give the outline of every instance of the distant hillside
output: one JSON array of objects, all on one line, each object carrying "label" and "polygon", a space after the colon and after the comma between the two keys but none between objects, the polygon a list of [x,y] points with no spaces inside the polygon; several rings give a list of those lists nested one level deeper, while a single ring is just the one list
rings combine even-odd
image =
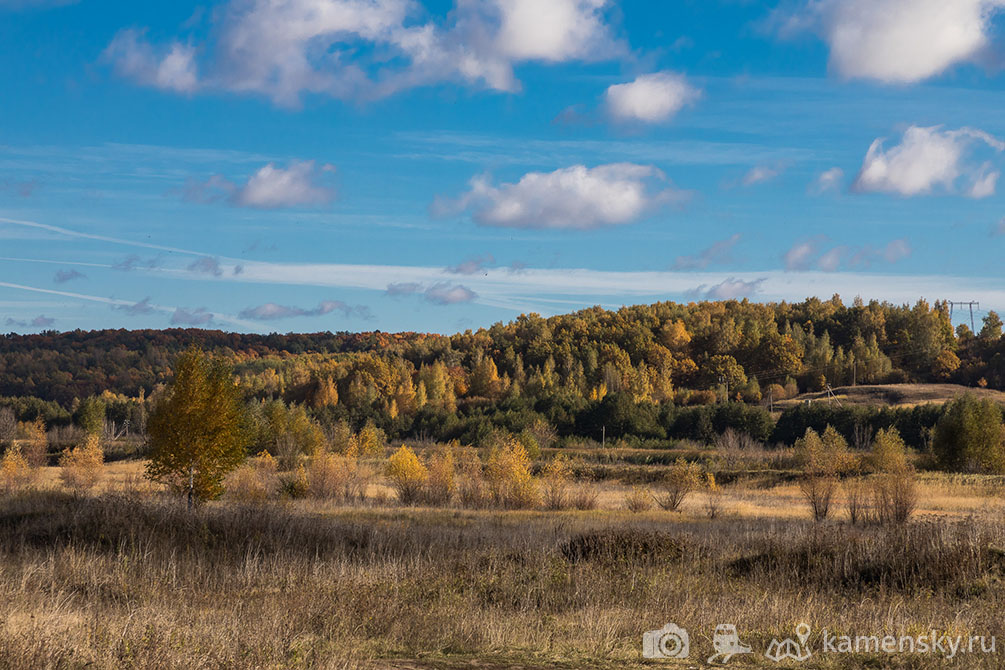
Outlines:
[{"label": "distant hillside", "polygon": [[1005,392],[989,389],[975,388],[952,384],[932,384],[906,383],[902,384],[871,385],[838,387],[833,389],[833,398],[826,392],[805,393],[793,398],[774,403],[775,410],[784,410],[807,402],[862,406],[885,406],[910,407],[932,403],[941,404],[968,392],[982,398],[990,398],[1005,407]]}]

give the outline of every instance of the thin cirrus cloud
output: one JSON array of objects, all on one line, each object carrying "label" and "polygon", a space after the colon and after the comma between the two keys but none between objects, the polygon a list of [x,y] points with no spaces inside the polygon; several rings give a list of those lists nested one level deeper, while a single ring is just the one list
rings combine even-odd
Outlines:
[{"label": "thin cirrus cloud", "polygon": [[184,199],[191,202],[208,203],[226,201],[235,206],[262,209],[273,209],[310,206],[321,206],[331,204],[335,198],[335,190],[325,181],[325,176],[335,171],[334,165],[326,164],[318,165],[313,161],[292,161],[285,169],[272,162],[260,168],[243,183],[238,184],[220,175],[214,175],[203,181],[190,179],[180,193]]},{"label": "thin cirrus cloud", "polygon": [[162,46],[149,42],[141,29],[123,29],[106,48],[104,57],[120,75],[143,85],[179,93],[217,90],[266,96],[281,106],[298,106],[304,93],[344,99],[379,99],[403,90],[445,82],[457,82],[510,93],[521,88],[513,67],[524,62],[554,63],[609,60],[627,53],[627,48],[614,37],[606,15],[611,0],[490,0],[478,3],[460,0],[444,18],[423,20],[410,0],[231,0],[213,15],[215,42],[196,45],[180,38]]},{"label": "thin cirrus cloud", "polygon": [[316,308],[308,309],[292,306],[287,306],[274,303],[267,303],[240,311],[238,317],[256,321],[269,321],[300,317],[316,317],[326,315],[337,311],[348,317],[359,317],[367,319],[372,318],[370,311],[366,306],[352,306],[342,301],[325,300],[321,302]]},{"label": "thin cirrus cloud", "polygon": [[495,258],[490,254],[486,254],[482,256],[471,257],[454,266],[448,267],[447,271],[454,274],[470,275],[480,273],[495,264]]},{"label": "thin cirrus cloud", "polygon": [[986,197],[993,194],[999,174],[988,160],[977,166],[968,160],[973,153],[990,148],[994,152],[1005,151],[1005,143],[983,131],[966,127],[956,130],[946,130],[939,126],[928,127],[910,126],[904,133],[901,143],[886,149],[883,138],[875,140],[869,148],[853,186],[854,191],[891,193],[907,197],[930,194],[935,191],[955,193],[962,184],[964,194],[974,198]]},{"label": "thin cirrus cloud", "polygon": [[665,71],[652,74],[641,75],[631,82],[613,85],[606,90],[605,103],[608,114],[615,120],[626,122],[659,123],[668,121],[686,106],[691,105],[702,96],[701,90],[690,84],[684,75]]},{"label": "thin cirrus cloud", "polygon": [[752,168],[741,178],[740,182],[742,186],[748,187],[757,184],[769,181],[780,175],[783,169],[781,166],[760,165]]},{"label": "thin cirrus cloud", "polygon": [[661,171],[654,167],[629,163],[616,163],[589,168],[583,165],[577,165],[547,173],[533,172],[525,174],[518,182],[495,185],[484,175],[471,179],[469,191],[454,201],[438,199],[432,207],[433,213],[445,214],[469,211],[477,223],[488,226],[520,228],[583,230],[633,223],[645,214],[668,203],[682,202],[688,198],[688,193],[675,188]]},{"label": "thin cirrus cloud", "polygon": [[440,305],[451,305],[472,302],[478,298],[478,294],[464,285],[447,282],[437,282],[427,286],[418,282],[398,282],[388,284],[386,288],[386,294],[393,297],[421,294],[426,301]]},{"label": "thin cirrus cloud", "polygon": [[674,271],[700,270],[707,269],[710,265],[728,263],[733,261],[732,250],[743,237],[739,232],[723,240],[719,240],[695,255],[686,255],[678,256],[672,266]]},{"label": "thin cirrus cloud", "polygon": [[782,35],[809,30],[821,34],[830,47],[829,65],[832,71],[846,79],[868,79],[890,84],[903,84],[919,82],[941,74],[961,63],[979,63],[989,51],[991,26],[995,14],[1005,6],[1005,0],[809,0],[797,12],[777,13],[775,19]]}]

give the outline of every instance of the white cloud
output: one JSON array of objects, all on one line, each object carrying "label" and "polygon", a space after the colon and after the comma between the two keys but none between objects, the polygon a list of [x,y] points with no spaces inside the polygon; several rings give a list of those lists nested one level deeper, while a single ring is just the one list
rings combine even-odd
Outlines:
[{"label": "white cloud", "polygon": [[819,174],[813,183],[810,188],[810,192],[817,195],[832,191],[839,191],[841,187],[841,183],[844,177],[844,171],[838,167],[833,167]]},{"label": "white cloud", "polygon": [[986,166],[975,167],[966,163],[968,152],[985,145],[999,152],[1005,149],[1005,144],[984,132],[975,129],[943,130],[940,126],[930,127],[911,126],[905,132],[899,145],[886,149],[882,138],[874,141],[868,151],[854,185],[855,190],[863,192],[885,192],[908,196],[927,194],[938,188],[946,192],[954,192],[958,178],[967,176],[972,183],[971,194],[978,198],[993,193],[997,173],[988,174]]},{"label": "white cloud", "polygon": [[760,278],[747,281],[733,277],[729,277],[721,282],[712,286],[702,285],[689,292],[690,295],[713,300],[729,300],[747,298],[757,293],[761,285],[766,279]]},{"label": "white cloud", "polygon": [[442,305],[449,305],[470,302],[477,299],[478,295],[473,291],[465,286],[457,284],[452,284],[445,282],[441,282],[433,285],[424,292],[424,296],[427,301]]},{"label": "white cloud", "polygon": [[788,30],[815,29],[821,32],[830,46],[830,67],[842,77],[871,79],[886,83],[912,83],[933,77],[960,63],[976,61],[988,45],[988,35],[993,14],[1005,4],[1005,0],[810,0],[802,11],[786,19]]},{"label": "white cloud", "polygon": [[624,163],[588,167],[578,165],[546,173],[531,172],[525,175],[516,183],[505,183],[495,187],[484,175],[472,180],[470,191],[454,202],[434,202],[434,210],[442,213],[470,210],[475,220],[482,225],[523,228],[587,229],[632,223],[646,213],[668,202],[684,200],[686,194],[669,185],[661,189],[652,186],[667,183],[665,175],[655,167]]},{"label": "white cloud", "polygon": [[113,63],[119,75],[133,80],[141,84],[179,93],[194,93],[199,87],[199,78],[195,61],[195,48],[174,41],[167,49],[156,48],[144,39],[142,33],[128,28],[117,34],[104,53],[104,58]]},{"label": "white cloud", "polygon": [[455,266],[448,267],[446,271],[456,274],[470,275],[483,271],[491,265],[495,263],[494,257],[490,254],[485,254],[487,255],[469,258]]},{"label": "white cloud", "polygon": [[824,253],[817,261],[817,267],[821,270],[827,272],[833,272],[838,270],[844,258],[848,251],[848,248],[844,246],[837,246]]},{"label": "white cloud", "polygon": [[749,186],[771,180],[776,177],[781,173],[781,168],[763,165],[756,166],[747,172],[741,180],[742,186]]},{"label": "white cloud", "polygon": [[819,244],[819,240],[805,240],[797,243],[788,250],[783,256],[783,260],[786,270],[802,270],[809,267],[814,257],[816,256]]},{"label": "white cloud", "polygon": [[992,169],[990,162],[983,165],[966,194],[971,198],[980,199],[994,195],[996,188],[997,181],[1000,176],[1000,171]]},{"label": "white cloud", "polygon": [[314,317],[326,315],[339,310],[345,317],[358,316],[365,318],[370,318],[370,313],[368,308],[364,306],[351,306],[341,301],[326,300],[321,302],[318,306],[312,309],[305,309],[300,307],[279,305],[271,302],[243,310],[238,314],[239,318],[261,321],[267,321],[298,317]]},{"label": "white cloud", "polygon": [[704,269],[713,264],[720,264],[732,261],[731,250],[743,238],[739,232],[725,239],[716,242],[704,249],[696,255],[690,256],[683,255],[676,258],[671,269],[678,270],[693,270]]},{"label": "white cloud", "polygon": [[691,104],[701,96],[701,91],[690,84],[682,74],[670,72],[660,72],[638,76],[634,81],[610,86],[605,95],[608,112],[613,118],[623,121],[637,121],[652,123],[667,121],[685,106]]},{"label": "white cloud", "polygon": [[907,257],[911,254],[912,250],[909,243],[906,239],[898,239],[892,241],[886,245],[882,252],[882,256],[885,261],[889,263],[895,263]]},{"label": "white cloud", "polygon": [[192,202],[211,203],[226,199],[235,206],[268,209],[305,206],[317,206],[330,204],[335,198],[335,190],[323,182],[323,175],[334,172],[335,167],[327,163],[318,167],[314,161],[293,161],[284,169],[271,162],[260,168],[244,183],[239,185],[220,175],[214,175],[203,181],[189,180],[182,190],[182,198]]},{"label": "white cloud", "polygon": [[[418,4],[409,0],[232,0],[218,13],[218,42],[205,48],[209,55],[205,76],[192,86],[266,95],[280,105],[295,106],[305,92],[343,98],[376,99],[407,88],[449,81],[480,84],[494,90],[514,91],[520,88],[512,69],[518,63],[530,61],[556,63],[574,60],[592,61],[612,58],[625,50],[612,36],[604,16],[610,0],[459,0],[444,20],[416,21]],[[142,40],[137,31],[122,31],[108,53],[121,73],[146,85],[174,89],[152,73],[162,70],[194,73],[197,68],[165,65],[175,52],[173,46],[166,56]]]}]

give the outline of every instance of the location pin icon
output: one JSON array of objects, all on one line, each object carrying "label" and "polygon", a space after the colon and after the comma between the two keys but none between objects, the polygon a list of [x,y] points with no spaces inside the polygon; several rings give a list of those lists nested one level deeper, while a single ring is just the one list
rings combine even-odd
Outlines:
[{"label": "location pin icon", "polygon": [[799,639],[801,645],[805,647],[811,631],[811,629],[809,625],[805,623],[800,623],[796,628],[796,632]]}]

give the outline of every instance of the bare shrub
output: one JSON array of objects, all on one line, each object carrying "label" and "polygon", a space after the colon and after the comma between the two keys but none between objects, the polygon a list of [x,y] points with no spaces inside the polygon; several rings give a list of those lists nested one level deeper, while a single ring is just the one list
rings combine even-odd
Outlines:
[{"label": "bare shrub", "polygon": [[490,496],[484,475],[483,466],[476,449],[472,447],[466,447],[457,451],[457,468],[459,474],[457,488],[458,501],[464,508],[486,508],[490,503]]},{"label": "bare shrub", "polygon": [[78,493],[83,493],[93,488],[100,480],[103,474],[104,454],[99,434],[87,434],[83,445],[64,450],[59,460],[59,464],[61,468],[60,477],[65,486]]},{"label": "bare shrub", "polygon": [[699,486],[701,481],[701,468],[697,464],[688,462],[679,457],[667,474],[661,485],[661,489],[655,498],[658,505],[663,509],[669,511],[679,511],[682,504],[689,494]]},{"label": "bare shrub", "polygon": [[705,491],[705,508],[706,514],[709,519],[717,519],[721,514],[724,492],[717,482],[713,473],[705,473],[703,484]]},{"label": "bare shrub", "polygon": [[873,491],[874,501],[878,522],[885,524],[904,524],[914,512],[917,505],[917,493],[913,473],[907,470],[903,471],[885,473],[875,477],[873,483]]},{"label": "bare shrub", "polygon": [[572,508],[583,511],[596,509],[599,501],[599,491],[596,485],[591,482],[578,482],[572,489],[569,500],[569,503]]},{"label": "bare shrub", "polygon": [[845,480],[843,483],[846,499],[846,507],[848,514],[850,523],[856,525],[868,521],[869,515],[869,490],[865,481],[860,477],[852,477]]},{"label": "bare shrub", "polygon": [[639,513],[650,510],[653,504],[653,497],[648,488],[640,486],[633,486],[625,496],[625,508],[634,513]]},{"label": "bare shrub", "polygon": [[254,503],[263,502],[273,497],[279,490],[278,466],[275,459],[267,452],[263,451],[254,459],[250,460],[230,473],[224,481],[226,499],[247,503]]},{"label": "bare shrub", "polygon": [[558,438],[558,434],[554,427],[544,419],[537,419],[527,428],[527,432],[532,435],[541,449],[549,449],[554,445]]},{"label": "bare shrub", "polygon": [[572,476],[572,467],[567,458],[562,455],[558,455],[547,464],[542,472],[543,494],[544,504],[546,508],[554,510],[566,509],[570,503],[570,491]]},{"label": "bare shrub", "polygon": [[350,502],[354,500],[363,500],[370,475],[357,459],[345,455],[320,452],[310,460],[305,471],[306,479],[306,495],[312,498],[340,502]]},{"label": "bare shrub", "polygon": [[429,458],[428,467],[428,475],[422,497],[427,504],[434,505],[446,505],[450,503],[456,490],[455,461],[452,448],[448,446],[437,449]]}]

